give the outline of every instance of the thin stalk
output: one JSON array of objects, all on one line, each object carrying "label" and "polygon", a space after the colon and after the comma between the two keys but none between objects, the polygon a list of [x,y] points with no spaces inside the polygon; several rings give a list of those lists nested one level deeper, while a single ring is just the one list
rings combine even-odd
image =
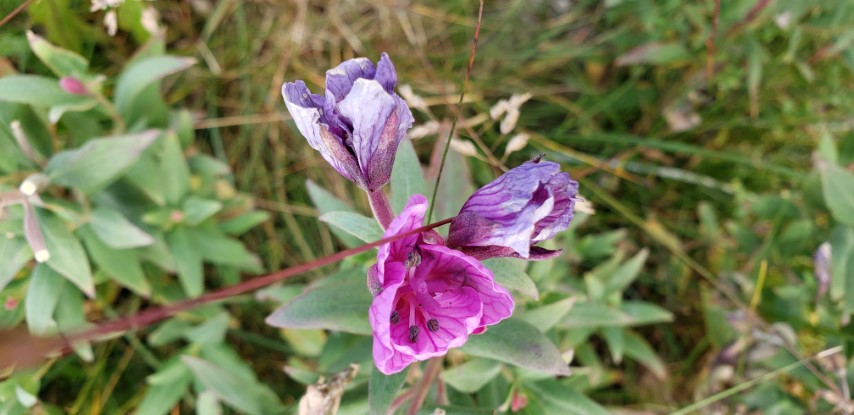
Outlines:
[{"label": "thin stalk", "polygon": [[366,191],[369,199],[371,208],[376,219],[383,229],[387,229],[394,217],[394,214],[390,206],[388,199],[381,189],[378,189],[374,191]]},{"label": "thin stalk", "polygon": [[450,143],[458,121],[464,99],[466,87],[468,85],[473,66],[476,53],[482,19],[484,4],[483,0],[479,1],[479,9],[477,22],[475,30],[472,49],[465,77],[462,85],[460,97],[457,107],[458,109],[454,115],[449,133],[445,145],[442,158],[440,164],[427,214],[427,220],[429,223],[432,219],[432,213],[435,205],[435,201],[443,171],[447,155],[450,147]]}]

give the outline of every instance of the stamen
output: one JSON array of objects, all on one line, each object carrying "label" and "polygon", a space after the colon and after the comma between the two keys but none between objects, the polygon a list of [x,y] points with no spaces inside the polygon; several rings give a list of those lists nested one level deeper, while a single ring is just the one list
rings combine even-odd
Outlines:
[{"label": "stamen", "polygon": [[439,321],[434,318],[435,319],[430,319],[427,323],[427,327],[430,332],[437,332],[439,328]]},{"label": "stamen", "polygon": [[407,270],[417,267],[421,262],[421,255],[415,250],[410,251],[404,264]]},{"label": "stamen", "polygon": [[419,329],[416,325],[411,325],[409,328],[409,341],[413,343],[417,341],[418,333],[419,333]]},{"label": "stamen", "polygon": [[399,323],[400,319],[399,311],[395,310],[391,312],[390,321],[392,324],[396,324]]}]

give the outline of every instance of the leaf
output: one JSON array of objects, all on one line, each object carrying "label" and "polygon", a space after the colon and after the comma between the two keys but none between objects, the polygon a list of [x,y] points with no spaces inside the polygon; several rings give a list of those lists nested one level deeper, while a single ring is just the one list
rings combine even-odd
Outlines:
[{"label": "leaf", "polygon": [[346,270],[345,273],[352,274],[352,278],[347,279],[339,283],[310,288],[287,304],[278,309],[266,319],[267,324],[277,327],[287,328],[324,329],[367,335],[372,332],[368,321],[368,309],[371,304],[372,298],[365,284],[365,277]]},{"label": "leaf", "polygon": [[371,415],[386,415],[392,402],[406,379],[407,371],[402,371],[392,375],[384,375],[374,365],[370,376],[368,397],[369,405],[369,410]]},{"label": "leaf", "polygon": [[639,362],[651,370],[655,376],[662,380],[666,379],[667,373],[664,364],[659,357],[644,339],[634,332],[625,331],[625,355]]},{"label": "leaf", "polygon": [[132,290],[143,297],[149,297],[151,293],[151,288],[146,278],[139,259],[135,252],[127,250],[119,250],[109,247],[97,237],[89,225],[80,229],[79,232],[90,255],[97,266],[114,280],[120,284]]},{"label": "leaf", "polygon": [[166,237],[168,246],[174,257],[178,275],[181,285],[188,296],[193,298],[199,296],[204,290],[204,285],[202,263],[201,255],[190,237],[187,229],[182,226],[178,226],[171,231]]},{"label": "leaf", "polygon": [[158,130],[150,130],[142,133],[94,139],[89,141],[79,149],[64,151],[56,154],[49,161],[45,171],[53,183],[78,189],[89,194],[101,189],[117,178],[131,167],[134,162],[138,160],[142,152],[153,143],[159,134]]},{"label": "leaf", "polygon": [[838,301],[844,299],[843,303],[845,310],[850,311],[854,310],[854,228],[841,225],[837,225],[833,231],[830,238],[831,250],[831,281],[830,290],[831,298]]},{"label": "leaf", "polygon": [[186,355],[182,357],[182,361],[189,366],[198,381],[216,395],[219,399],[236,410],[251,414],[261,414],[270,413],[271,406],[276,405],[275,395],[263,385],[252,379],[247,379],[242,376],[237,375],[203,359]]},{"label": "leaf", "polygon": [[269,220],[270,218],[270,213],[263,211],[251,211],[218,223],[219,229],[231,235],[240,235],[248,231],[256,226]]},{"label": "leaf", "polygon": [[195,59],[169,56],[154,56],[137,60],[124,70],[117,80],[114,102],[120,113],[125,114],[135,99],[146,87],[167,76],[190,67],[195,63]]},{"label": "leaf", "polygon": [[[167,365],[160,371],[153,375],[149,376],[149,387],[135,414],[138,415],[168,415],[186,393],[192,381],[192,374],[179,360],[177,365]],[[168,371],[175,374],[170,375],[168,379],[155,382],[150,380],[161,375]],[[177,367],[181,369],[177,371],[173,369]]]},{"label": "leaf", "polygon": [[601,330],[602,337],[605,339],[615,363],[619,364],[622,360],[625,344],[624,329],[619,327],[606,327]]},{"label": "leaf", "polygon": [[331,212],[321,215],[319,219],[324,222],[329,224],[338,229],[356,237],[365,242],[373,242],[382,239],[383,231],[375,220],[367,217],[360,214],[351,212],[340,211],[338,212]]},{"label": "leaf", "polygon": [[31,333],[38,335],[46,334],[57,325],[52,318],[66,282],[61,276],[45,264],[38,264],[33,271],[31,277],[25,300],[26,319],[28,328]]},{"label": "leaf", "polygon": [[32,252],[27,245],[22,239],[14,237],[10,238],[0,234],[0,291],[2,291],[10,281],[14,278],[24,265],[32,259]]},{"label": "leaf", "polygon": [[576,301],[576,297],[571,297],[531,310],[526,311],[517,317],[529,323],[542,332],[546,332],[550,329],[568,314]]},{"label": "leaf", "polygon": [[[62,292],[55,312],[54,317],[60,332],[72,332],[81,330],[87,324],[84,309],[84,299],[80,292],[76,290],[65,289]],[[94,357],[91,345],[87,342],[78,342],[71,345],[75,352],[86,362],[92,362]]]},{"label": "leaf", "polygon": [[673,316],[671,312],[655,304],[637,301],[625,301],[620,306],[620,311],[629,317],[625,325],[641,325],[673,321]]},{"label": "leaf", "polygon": [[197,415],[222,415],[222,410],[218,402],[217,395],[212,391],[205,391],[199,395],[196,406],[197,412],[196,410]]},{"label": "leaf", "polygon": [[421,165],[412,143],[410,139],[405,139],[400,142],[396,156],[391,176],[391,187],[392,191],[391,204],[393,211],[400,213],[411,195],[418,194],[426,195],[427,189],[427,185]]},{"label": "leaf", "polygon": [[518,319],[510,318],[494,326],[489,327],[485,333],[471,336],[461,350],[471,355],[476,356],[490,358],[522,367],[558,375],[566,375],[570,373],[568,366],[561,356],[560,352],[548,338],[533,326],[528,323]]},{"label": "leaf", "polygon": [[495,258],[482,261],[485,266],[493,272],[496,282],[500,284],[503,288],[514,290],[535,300],[539,299],[539,292],[534,282],[525,271],[527,267],[527,262],[519,259],[505,258]]},{"label": "leaf", "polygon": [[241,242],[228,237],[222,233],[215,227],[199,227],[195,228],[187,228],[187,232],[191,240],[192,245],[195,246],[201,257],[203,259],[216,264],[236,267],[245,270],[253,272],[259,272],[263,271],[259,258],[247,250]]},{"label": "leaf", "polygon": [[610,412],[589,398],[583,395],[571,387],[552,381],[543,381],[525,385],[537,398],[542,401],[548,414],[575,415],[609,415]]},{"label": "leaf", "polygon": [[73,235],[64,221],[51,213],[42,209],[36,209],[38,221],[43,234],[50,257],[46,264],[80,288],[89,298],[94,298],[94,282],[88,258],[79,240]]},{"label": "leaf", "polygon": [[822,188],[827,205],[832,215],[836,221],[849,225],[854,225],[854,174],[851,173],[832,163],[824,162],[820,167],[822,182]]},{"label": "leaf", "polygon": [[[471,181],[467,160],[455,151],[449,151],[444,168],[443,174],[435,200],[430,200],[430,203],[434,204],[433,221],[451,217],[457,214],[465,202],[474,191],[474,186]],[[445,142],[445,138],[437,140],[431,163],[431,170],[438,170],[438,165]],[[432,189],[434,181],[428,184],[430,194],[424,196],[432,197]]]},{"label": "leaf", "polygon": [[[306,185],[311,201],[321,214],[344,211],[347,212],[355,212],[353,208],[310,180],[307,180]],[[359,239],[354,237],[348,233],[333,227],[330,231],[343,242],[346,247],[355,247],[363,244]]]},{"label": "leaf", "polygon": [[[169,180],[162,180],[163,193],[165,201],[168,205],[177,206],[188,192],[190,184],[190,173],[188,164],[177,136],[174,132],[170,131],[163,136],[162,150],[161,155],[161,169],[163,176]],[[184,207],[186,215],[190,216],[189,209],[186,202]],[[203,218],[195,222],[200,222]]]},{"label": "leaf", "polygon": [[627,302],[621,305],[619,310],[600,302],[583,302],[575,304],[564,320],[559,323],[561,327],[573,329],[578,328],[621,327],[632,326],[673,320],[672,314],[665,310],[652,304],[636,302]]},{"label": "leaf", "polygon": [[608,277],[606,285],[606,294],[616,293],[620,293],[632,283],[637,277],[641,269],[647,258],[649,253],[647,249],[643,249],[630,259],[624,263],[612,274]]},{"label": "leaf", "polygon": [[33,75],[13,75],[0,78],[0,100],[5,101],[30,105],[41,108],[47,108],[57,106],[69,106],[88,105],[98,102],[90,97],[71,94],[62,90],[57,79]]},{"label": "leaf", "polygon": [[190,195],[184,202],[182,210],[184,214],[183,222],[191,226],[195,226],[219,212],[222,208],[222,203],[216,200],[204,199]]},{"label": "leaf", "polygon": [[463,364],[442,372],[440,376],[443,381],[454,388],[462,392],[473,393],[479,390],[485,385],[498,375],[501,369],[501,364],[493,360],[487,359],[475,358]]},{"label": "leaf", "polygon": [[100,240],[111,248],[120,249],[126,249],[135,248],[152,245],[155,242],[153,237],[132,223],[119,212],[113,209],[101,207],[97,207],[90,212],[90,225],[95,234]]},{"label": "leaf", "polygon": [[36,56],[58,77],[65,77],[69,76],[80,77],[86,75],[88,66],[88,61],[81,56],[71,51],[55,46],[31,31],[27,31],[26,35],[31,49]]}]

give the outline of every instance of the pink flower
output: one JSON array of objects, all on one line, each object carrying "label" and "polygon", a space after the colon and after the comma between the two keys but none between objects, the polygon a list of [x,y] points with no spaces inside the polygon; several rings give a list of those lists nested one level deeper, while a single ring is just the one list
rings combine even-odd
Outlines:
[{"label": "pink flower", "polygon": [[[368,273],[368,286],[375,295],[369,311],[369,318],[374,337],[373,352],[375,363],[382,373],[389,374],[401,371],[412,362],[443,355],[451,348],[463,345],[471,334],[478,334],[512,314],[514,303],[508,291],[495,283],[493,274],[476,259],[463,253],[440,244],[430,244],[419,234],[380,246],[376,263]],[[410,199],[401,214],[394,219],[386,231],[384,237],[400,234],[422,226],[427,206],[426,197],[414,194]]]}]

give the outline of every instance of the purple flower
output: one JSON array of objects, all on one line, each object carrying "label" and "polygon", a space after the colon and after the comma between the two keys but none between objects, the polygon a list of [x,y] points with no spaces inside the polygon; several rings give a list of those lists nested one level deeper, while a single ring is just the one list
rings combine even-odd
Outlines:
[{"label": "purple flower", "polygon": [[397,79],[395,70],[387,54],[383,53],[376,67],[366,58],[351,59],[326,72],[326,95],[311,94],[303,81],[289,82],[283,85],[282,92],[286,105],[299,130],[313,147],[342,175],[368,191],[376,191],[389,181],[396,151],[399,143],[413,123],[413,117],[404,100],[393,92]]},{"label": "purple flower", "polygon": [[[382,373],[389,374],[401,371],[412,362],[443,355],[451,348],[463,345],[471,334],[480,334],[489,325],[495,324],[511,315],[514,305],[511,295],[502,287],[495,283],[493,274],[476,259],[456,250],[437,244],[426,243],[421,235],[414,235],[379,247],[376,263],[368,273],[368,286],[375,295],[369,311],[369,318],[374,337],[373,352],[375,363]],[[400,234],[422,226],[427,206],[426,197],[414,194],[410,199],[401,214],[394,219],[386,231],[384,237]]]},{"label": "purple flower", "polygon": [[73,77],[64,77],[59,80],[59,85],[65,92],[76,95],[86,95],[89,93],[86,86],[78,79]]},{"label": "purple flower", "polygon": [[513,256],[535,260],[546,259],[557,255],[561,252],[531,246],[539,242],[553,237],[567,228],[572,218],[579,184],[570,178],[569,173],[561,172],[558,163],[543,161],[537,158],[510,170],[474,193],[463,206],[457,217],[451,222],[447,245],[481,259],[500,256]]}]

